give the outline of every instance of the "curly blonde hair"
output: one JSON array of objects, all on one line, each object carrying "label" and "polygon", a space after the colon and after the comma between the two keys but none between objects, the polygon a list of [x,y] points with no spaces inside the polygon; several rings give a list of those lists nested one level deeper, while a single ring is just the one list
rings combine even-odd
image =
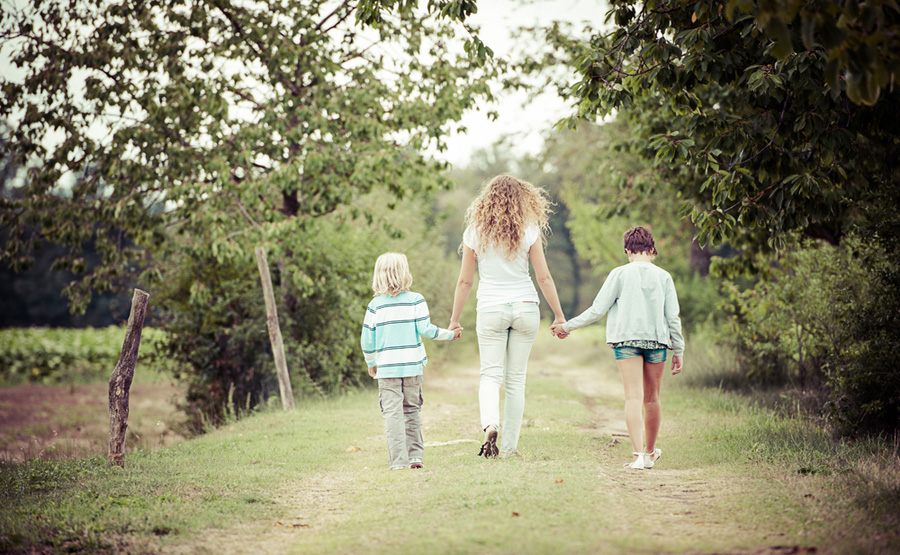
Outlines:
[{"label": "curly blonde hair", "polygon": [[504,254],[507,259],[513,259],[518,253],[527,226],[535,225],[540,229],[542,241],[549,230],[549,219],[552,204],[545,190],[507,174],[502,174],[485,183],[480,192],[468,208],[465,217],[465,224],[472,227],[475,234],[479,239],[476,254],[482,255],[485,250],[492,247]]}]

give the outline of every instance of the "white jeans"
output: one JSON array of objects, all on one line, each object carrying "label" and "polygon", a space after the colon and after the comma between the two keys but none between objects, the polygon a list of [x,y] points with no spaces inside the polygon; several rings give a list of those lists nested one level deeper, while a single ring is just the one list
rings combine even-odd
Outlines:
[{"label": "white jeans", "polygon": [[502,383],[505,391],[504,417],[500,445],[501,452],[511,453],[516,450],[523,416],[527,364],[530,352],[539,328],[540,317],[537,302],[516,302],[483,309],[477,313],[476,331],[478,338],[481,363],[479,397],[482,430],[492,425],[499,429],[499,393]]}]

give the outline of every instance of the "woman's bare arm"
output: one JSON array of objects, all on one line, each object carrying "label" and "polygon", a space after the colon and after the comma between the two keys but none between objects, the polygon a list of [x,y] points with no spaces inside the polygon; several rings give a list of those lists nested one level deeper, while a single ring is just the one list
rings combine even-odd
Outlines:
[{"label": "woman's bare arm", "polygon": [[460,274],[458,280],[455,292],[452,315],[448,329],[453,330],[460,327],[459,320],[468,298],[474,283],[474,275],[477,263],[475,254],[473,250],[467,246],[463,246],[463,251]]},{"label": "woman's bare arm", "polygon": [[538,284],[555,317],[553,324],[560,324],[566,321],[559,299],[557,290],[545,258],[542,242],[538,239],[531,247],[529,251],[530,259],[535,272],[535,276]]}]

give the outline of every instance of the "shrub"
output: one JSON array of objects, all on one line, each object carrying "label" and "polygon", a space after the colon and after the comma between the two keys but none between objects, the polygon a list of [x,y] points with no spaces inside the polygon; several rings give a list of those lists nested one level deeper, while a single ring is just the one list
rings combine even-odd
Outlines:
[{"label": "shrub", "polygon": [[[288,369],[295,395],[337,393],[369,382],[358,340],[366,305],[371,298],[371,273],[377,256],[388,249],[407,252],[415,280],[413,289],[426,295],[435,321],[440,325],[443,311],[448,319],[456,263],[447,259],[444,246],[416,213],[426,209],[424,201],[415,201],[399,207],[389,225],[385,220],[368,224],[339,213],[318,219],[292,231],[293,244],[303,246],[289,251],[279,244],[269,244],[268,256]],[[182,406],[196,432],[266,403],[279,392],[268,333],[260,279],[252,249],[229,257],[217,257],[210,251],[185,249],[169,260],[162,279],[153,285],[157,321],[168,333],[157,356],[174,360],[187,387],[186,399]],[[359,202],[383,206],[383,199],[364,198]]]},{"label": "shrub", "polygon": [[807,243],[784,254],[752,288],[741,290],[733,284],[728,285],[730,299],[726,305],[729,336],[737,351],[739,367],[758,384],[791,386],[797,393],[820,392],[831,399],[818,407],[840,433],[889,433],[900,429],[900,405],[896,394],[900,389],[900,376],[895,363],[900,341],[898,322],[900,303],[896,268],[882,249],[875,249],[871,242],[855,236],[847,238],[837,247],[819,243]]}]

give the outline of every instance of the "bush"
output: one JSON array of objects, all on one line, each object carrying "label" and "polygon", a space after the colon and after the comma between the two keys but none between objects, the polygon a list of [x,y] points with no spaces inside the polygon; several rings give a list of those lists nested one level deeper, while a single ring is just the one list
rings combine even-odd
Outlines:
[{"label": "bush", "polygon": [[[413,289],[424,294],[437,324],[444,325],[442,314],[448,319],[457,269],[455,261],[448,260],[443,244],[423,221],[421,210],[428,210],[424,201],[415,201],[398,207],[389,225],[385,220],[370,223],[339,213],[319,218],[291,231],[293,244],[302,246],[288,251],[283,245],[269,243],[268,257],[289,373],[295,396],[334,394],[369,382],[359,343],[365,307],[371,298],[371,274],[376,257],[387,249],[407,252],[414,278]],[[188,385],[184,408],[195,431],[219,424],[267,402],[280,394],[268,334],[260,278],[251,248],[229,257],[216,256],[210,249],[184,249],[170,259],[162,279],[153,284],[157,322],[169,333],[157,356],[174,360],[180,368],[178,375]],[[384,198],[374,195],[360,200],[359,205],[385,206]],[[175,240],[190,242],[190,237]]]},{"label": "bush", "polygon": [[703,277],[698,274],[686,272],[680,275],[673,275],[679,301],[680,315],[685,332],[699,331],[708,326],[722,323],[724,316],[720,307],[724,299],[719,278],[712,276]]},{"label": "bush", "polygon": [[896,393],[900,388],[900,376],[895,363],[900,341],[898,319],[900,296],[897,292],[897,272],[882,249],[872,249],[872,244],[858,237],[848,237],[837,247],[819,243],[807,243],[800,248],[784,253],[755,286],[743,291],[733,284],[729,284],[730,299],[726,306],[729,336],[736,349],[741,370],[757,384],[788,386],[811,400],[830,398],[827,403],[819,402],[819,410],[842,433],[892,433],[900,428],[900,405]]},{"label": "bush", "polygon": [[[897,358],[900,351],[900,270],[898,270],[896,253],[867,246],[860,257],[867,270],[867,295],[851,298],[851,308],[845,320],[847,341],[840,343],[838,348],[830,356],[826,371],[833,393],[829,411],[832,421],[842,433],[849,435],[860,433],[868,435],[900,431],[900,370],[897,366]],[[848,291],[838,291],[837,294],[852,294],[855,287],[848,287]]]}]

